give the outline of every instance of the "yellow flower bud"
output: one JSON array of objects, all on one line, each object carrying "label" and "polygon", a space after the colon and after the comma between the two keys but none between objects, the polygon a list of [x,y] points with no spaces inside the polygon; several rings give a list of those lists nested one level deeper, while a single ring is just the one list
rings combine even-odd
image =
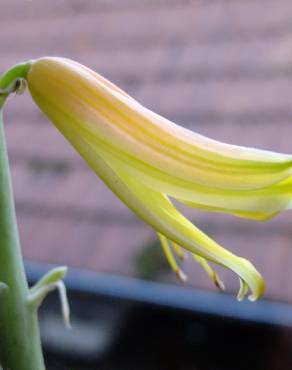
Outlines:
[{"label": "yellow flower bud", "polygon": [[96,173],[126,205],[155,230],[158,234],[171,266],[181,278],[185,278],[172,254],[172,250],[182,256],[182,249],[190,252],[219,287],[223,288],[223,283],[206,261],[211,261],[231,269],[239,276],[240,282],[239,300],[251,290],[250,300],[254,300],[262,294],[264,289],[263,279],[250,262],[229,252],[197,228],[176,209],[169,198],[170,197],[190,206],[210,211],[229,213],[242,217],[258,220],[264,220],[272,217],[283,210],[291,207],[292,156],[283,154],[226,144],[210,139],[179,126],[147,109],[112,83],[88,68],[68,59],[45,57],[32,62],[26,78],[32,96],[40,108],[70,142]]}]

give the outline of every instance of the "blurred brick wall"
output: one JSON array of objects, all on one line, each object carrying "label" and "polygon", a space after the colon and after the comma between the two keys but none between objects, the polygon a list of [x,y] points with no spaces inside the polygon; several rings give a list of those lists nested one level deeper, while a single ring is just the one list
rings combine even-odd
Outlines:
[{"label": "blurred brick wall", "polygon": [[[86,0],[30,0],[1,0],[0,65],[1,71],[19,61],[46,55],[58,55],[73,58],[91,67],[115,82],[148,107],[185,126],[212,137],[224,141],[291,153],[292,121],[292,2],[288,0],[189,1],[185,0]],[[102,271],[133,275],[137,273],[137,264],[143,250],[151,252],[151,244],[155,237],[154,233],[127,210],[90,171],[69,145],[46,120],[26,95],[19,97],[12,97],[6,110],[5,119],[21,235],[25,258],[34,260],[61,263]],[[256,264],[267,280],[267,296],[292,301],[292,268],[292,243],[291,214],[287,213],[267,223],[255,223],[231,217],[192,211],[187,211],[196,224],[233,251],[249,258]],[[195,286],[214,289],[205,274],[189,259],[184,267],[190,276],[190,283]],[[230,273],[221,271],[229,289],[234,290],[238,283]],[[170,273],[159,278],[174,280]]]}]

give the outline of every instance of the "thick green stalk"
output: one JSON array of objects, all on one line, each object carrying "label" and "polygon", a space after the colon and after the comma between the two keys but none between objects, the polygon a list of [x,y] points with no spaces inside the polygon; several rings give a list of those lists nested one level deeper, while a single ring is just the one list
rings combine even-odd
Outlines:
[{"label": "thick green stalk", "polygon": [[[42,352],[38,325],[37,308],[29,302],[29,290],[25,274],[21,252],[14,203],[5,138],[2,116],[2,110],[4,102],[9,92],[17,90],[17,85],[12,72],[0,79],[0,361],[4,370],[45,370]],[[22,78],[21,71],[25,72],[25,68],[17,66],[15,70],[16,78]]]}]

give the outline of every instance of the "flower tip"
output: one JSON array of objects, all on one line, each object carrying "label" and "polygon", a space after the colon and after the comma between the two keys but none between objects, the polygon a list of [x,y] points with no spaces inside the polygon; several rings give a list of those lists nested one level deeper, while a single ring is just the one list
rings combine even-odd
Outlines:
[{"label": "flower tip", "polygon": [[225,291],[225,287],[224,283],[219,277],[217,273],[215,273],[214,278],[214,283],[217,288],[221,291],[223,292]]},{"label": "flower tip", "polygon": [[264,294],[265,288],[265,283],[263,279],[262,278],[259,287],[258,285],[258,290],[252,294],[248,296],[248,300],[252,302],[256,301],[259,298]]},{"label": "flower tip", "polygon": [[240,302],[244,299],[249,289],[249,286],[248,285],[243,279],[239,278],[240,286],[237,296],[237,300]]},{"label": "flower tip", "polygon": [[187,280],[188,279],[186,274],[180,269],[179,268],[176,272],[177,278],[182,282],[186,282]]},{"label": "flower tip", "polygon": [[[254,302],[260,298],[260,296],[264,293],[257,294],[259,293],[252,293],[254,294],[250,294],[247,298],[250,302]],[[243,301],[246,295],[246,293],[244,294],[240,292],[239,292],[237,296],[237,300],[240,302]]]},{"label": "flower tip", "polygon": [[[255,271],[256,273],[254,276],[254,281],[253,285],[249,285],[247,282],[240,278],[239,280],[240,282],[240,288],[238,293],[237,298],[238,301],[242,301],[246,296],[250,288],[252,292],[253,293],[248,296],[248,300],[252,302],[256,301],[259,297],[263,295],[265,288],[265,284],[264,280],[260,274],[254,269],[254,273]],[[249,264],[249,261],[245,261],[248,262]]]},{"label": "flower tip", "polygon": [[249,301],[253,302],[260,298],[264,293],[265,291],[265,282],[262,276],[261,277],[260,273],[257,279],[257,283],[255,288],[257,288],[252,291],[252,294],[249,295],[248,298]]}]

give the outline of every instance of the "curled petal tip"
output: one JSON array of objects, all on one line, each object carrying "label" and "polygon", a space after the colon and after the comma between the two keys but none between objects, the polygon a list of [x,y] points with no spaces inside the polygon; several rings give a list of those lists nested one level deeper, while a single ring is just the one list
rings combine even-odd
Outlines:
[{"label": "curled petal tip", "polygon": [[259,273],[249,261],[241,258],[241,259],[245,264],[247,268],[246,269],[246,281],[241,278],[239,279],[240,283],[240,288],[237,297],[238,301],[242,301],[246,296],[249,290],[250,289],[252,293],[248,296],[248,300],[252,302],[256,300],[264,293],[265,287],[264,279],[262,277]]},{"label": "curled petal tip", "polygon": [[240,287],[237,295],[237,299],[239,302],[243,300],[247,293],[249,289],[249,288],[246,282],[240,278],[239,277]]},{"label": "curled petal tip", "polygon": [[244,296],[243,296],[238,293],[237,296],[237,300],[238,302],[242,302],[244,300]]},{"label": "curled petal tip", "polygon": [[264,294],[265,288],[265,283],[263,279],[262,280],[258,290],[252,294],[248,296],[248,300],[252,302],[256,301],[259,298]]}]

